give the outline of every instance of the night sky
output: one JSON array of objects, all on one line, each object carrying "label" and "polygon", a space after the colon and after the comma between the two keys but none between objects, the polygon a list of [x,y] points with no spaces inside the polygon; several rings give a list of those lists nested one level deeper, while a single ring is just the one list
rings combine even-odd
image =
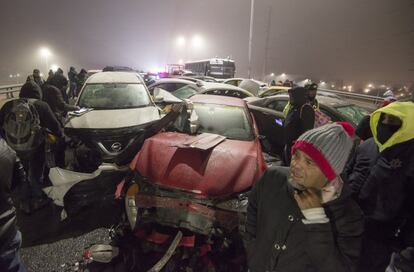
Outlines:
[{"label": "night sky", "polygon": [[[250,9],[250,0],[154,0],[150,1],[126,0],[73,0],[69,1],[49,0],[0,0],[0,85],[10,83],[9,75],[19,73],[26,76],[34,67],[39,67],[44,74],[47,66],[38,53],[41,46],[47,46],[53,54],[48,60],[49,65],[58,64],[66,71],[72,65],[77,68],[98,69],[110,64],[124,65],[146,70],[163,68],[166,63],[177,63],[179,59],[185,60],[231,56],[236,62],[238,76],[247,76]],[[255,0],[253,47],[253,76],[260,79],[266,73],[286,73],[331,80],[338,79],[353,82],[412,82],[414,78],[414,0]],[[189,43],[180,49],[175,41],[181,35],[190,40],[195,34],[203,39],[202,47],[194,48]],[[263,71],[266,46],[268,53],[267,71]]]}]

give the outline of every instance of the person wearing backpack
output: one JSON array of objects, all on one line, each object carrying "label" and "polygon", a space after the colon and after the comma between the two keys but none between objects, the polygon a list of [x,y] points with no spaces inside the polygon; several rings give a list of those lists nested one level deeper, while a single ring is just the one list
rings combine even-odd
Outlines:
[{"label": "person wearing backpack", "polygon": [[45,164],[45,130],[47,129],[52,133],[58,137],[62,137],[62,128],[47,103],[41,100],[41,89],[35,82],[29,81],[22,86],[19,99],[9,101],[0,109],[0,125],[2,137],[6,140],[10,147],[14,149],[20,158],[23,164],[28,177],[28,181],[21,191],[21,198],[20,208],[28,213],[41,207],[48,201],[41,189],[41,185],[43,182],[43,175]]},{"label": "person wearing backpack", "polygon": [[285,146],[284,151],[284,165],[286,166],[290,165],[291,153],[291,147],[296,139],[302,134],[306,131],[314,128],[314,123],[315,115],[313,107],[308,103],[308,99],[307,90],[302,87],[296,87],[289,90],[289,102],[291,106],[287,115],[284,121]]}]

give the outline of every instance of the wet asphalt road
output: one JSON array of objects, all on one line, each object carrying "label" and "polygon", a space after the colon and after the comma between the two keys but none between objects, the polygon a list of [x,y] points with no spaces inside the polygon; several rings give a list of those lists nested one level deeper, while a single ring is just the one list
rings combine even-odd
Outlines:
[{"label": "wet asphalt road", "polygon": [[101,228],[76,238],[72,238],[61,240],[57,242],[24,248],[21,251],[21,257],[29,272],[48,272],[75,271],[73,266],[70,266],[81,259],[83,249],[93,243],[109,243],[108,229]]}]

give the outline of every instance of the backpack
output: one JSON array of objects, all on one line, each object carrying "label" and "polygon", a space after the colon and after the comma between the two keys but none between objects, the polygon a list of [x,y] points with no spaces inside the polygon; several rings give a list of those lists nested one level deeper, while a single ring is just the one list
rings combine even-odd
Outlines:
[{"label": "backpack", "polygon": [[29,153],[38,147],[44,139],[42,128],[41,129],[39,115],[33,103],[33,99],[18,99],[13,101],[13,105],[10,111],[6,114],[3,125],[6,142],[17,152],[22,153]]}]

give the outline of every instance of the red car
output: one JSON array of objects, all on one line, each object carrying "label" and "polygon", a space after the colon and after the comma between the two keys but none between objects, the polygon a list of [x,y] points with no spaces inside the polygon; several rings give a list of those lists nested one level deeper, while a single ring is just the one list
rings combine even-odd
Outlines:
[{"label": "red car", "polygon": [[[190,249],[197,252],[198,257],[209,255],[207,263],[232,264],[232,268],[222,268],[226,271],[232,271],[235,266],[242,267],[244,250],[241,241],[246,213],[248,192],[264,172],[266,167],[255,122],[244,101],[237,98],[209,95],[195,95],[190,98],[190,104],[168,128],[152,137],[148,138],[131,164],[135,174],[135,186],[131,186],[126,195],[126,210],[134,235],[146,243],[165,248],[165,243],[169,244],[176,233],[182,230],[183,236],[176,247]],[[226,260],[217,260],[225,257]]]}]

